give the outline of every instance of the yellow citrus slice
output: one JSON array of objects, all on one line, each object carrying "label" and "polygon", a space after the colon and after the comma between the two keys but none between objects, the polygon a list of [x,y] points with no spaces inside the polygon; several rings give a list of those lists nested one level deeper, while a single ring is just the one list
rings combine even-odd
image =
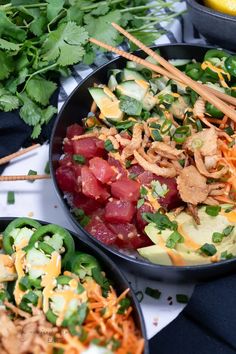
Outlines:
[{"label": "yellow citrus slice", "polygon": [[236,0],[204,0],[205,5],[217,11],[228,14],[234,16],[236,16]]}]

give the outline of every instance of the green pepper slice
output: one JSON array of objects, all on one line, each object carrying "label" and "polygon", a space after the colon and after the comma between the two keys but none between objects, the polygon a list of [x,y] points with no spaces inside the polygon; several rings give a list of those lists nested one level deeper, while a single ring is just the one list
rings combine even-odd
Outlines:
[{"label": "green pepper slice", "polygon": [[206,105],[206,113],[207,113],[213,117],[214,118],[223,118],[224,114],[223,112],[222,112],[213,105],[211,103],[207,102]]},{"label": "green pepper slice", "polygon": [[29,218],[17,218],[10,222],[5,230],[4,229],[3,236],[3,247],[6,253],[12,255],[15,251],[13,247],[14,245],[14,239],[13,235],[16,230],[17,232],[17,229],[22,229],[25,227],[31,229],[35,229],[37,230],[41,225],[40,223],[36,221]]},{"label": "green pepper slice", "polygon": [[213,60],[216,58],[221,60],[226,57],[226,58],[230,55],[225,52],[221,50],[215,49],[211,49],[207,51],[204,57],[204,61],[210,61],[214,64],[217,63]]},{"label": "green pepper slice", "polygon": [[193,79],[194,80],[199,80],[203,73],[203,70],[201,68],[201,64],[199,63],[189,63],[191,64],[187,64],[185,71],[186,75]]},{"label": "green pepper slice", "polygon": [[32,306],[37,306],[39,297],[34,291],[31,290],[25,294],[22,298],[21,302],[19,306],[22,310],[27,312],[32,313]]},{"label": "green pepper slice", "polygon": [[230,56],[226,59],[225,64],[225,66],[227,70],[232,76],[236,77],[236,55],[232,56]]},{"label": "green pepper slice", "polygon": [[[33,247],[35,246],[36,241],[40,245],[42,250],[48,245],[48,252],[45,253],[50,253],[52,247],[56,251],[63,255],[62,258],[62,266],[66,265],[73,255],[75,250],[74,240],[69,232],[63,228],[57,225],[51,224],[41,226],[35,231],[30,240],[29,245],[25,249],[26,252]],[[46,244],[42,248],[42,243]]]},{"label": "green pepper slice", "polygon": [[99,264],[95,257],[85,253],[79,253],[79,254],[76,252],[71,263],[71,271],[77,275],[78,275],[80,279],[86,278],[84,277],[87,276],[92,276],[92,269],[95,268],[101,269]]}]

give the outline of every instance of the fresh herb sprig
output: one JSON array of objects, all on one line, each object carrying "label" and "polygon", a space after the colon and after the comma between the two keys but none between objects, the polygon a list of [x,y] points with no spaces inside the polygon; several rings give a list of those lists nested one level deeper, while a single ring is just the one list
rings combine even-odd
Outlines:
[{"label": "fresh herb sprig", "polygon": [[42,126],[47,124],[58,110],[50,104],[50,98],[57,88],[59,76],[70,76],[70,66],[82,61],[89,65],[94,61],[97,48],[88,43],[89,36],[94,37],[108,44],[118,46],[124,39],[111,25],[113,21],[121,25],[147,45],[153,43],[162,33],[157,26],[159,22],[169,20],[180,14],[171,11],[167,14],[160,10],[164,7],[171,7],[175,1],[166,3],[162,0],[155,0],[149,4],[144,0],[112,0],[108,1],[53,0],[41,1],[23,0],[1,1],[0,10],[0,63],[1,67],[0,74],[0,110],[7,112],[19,108],[20,117],[32,128],[32,138],[36,139],[41,133]]}]

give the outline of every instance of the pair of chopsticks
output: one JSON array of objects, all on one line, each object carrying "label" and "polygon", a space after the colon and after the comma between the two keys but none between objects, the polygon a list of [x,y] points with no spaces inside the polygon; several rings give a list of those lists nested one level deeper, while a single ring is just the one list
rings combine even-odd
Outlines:
[{"label": "pair of chopsticks", "polygon": [[89,38],[90,42],[99,46],[107,50],[115,53],[127,59],[142,65],[147,68],[157,73],[165,76],[169,78],[183,83],[188,86],[196,92],[205,100],[211,103],[236,123],[236,111],[227,104],[230,104],[236,106],[236,98],[232,97],[193,80],[170,63],[150,48],[146,46],[141,42],[117,24],[112,22],[111,25],[128,39],[141,49],[147,54],[156,60],[161,66],[156,65],[149,62],[134,55],[114,47],[106,44],[94,38]]},{"label": "pair of chopsticks", "polygon": [[[0,181],[12,181],[27,180],[32,181],[42,179],[49,179],[50,177],[50,175],[44,174],[42,175],[25,175],[5,176],[0,176]],[[2,165],[6,163],[11,161],[13,159],[23,155],[39,147],[40,145],[41,144],[36,144],[21,150],[12,154],[6,156],[2,158],[0,158],[0,165]]]}]

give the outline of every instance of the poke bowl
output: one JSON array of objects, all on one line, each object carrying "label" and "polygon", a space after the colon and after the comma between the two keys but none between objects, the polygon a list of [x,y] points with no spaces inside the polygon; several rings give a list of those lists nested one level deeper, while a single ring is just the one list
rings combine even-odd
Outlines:
[{"label": "poke bowl", "polygon": [[[179,281],[189,281],[209,279],[231,272],[235,265],[235,225],[234,196],[232,192],[232,184],[234,167],[233,156],[234,126],[214,106],[203,102],[199,96],[185,85],[155,74],[134,63],[118,57],[98,69],[81,82],[67,100],[58,116],[51,136],[50,149],[51,171],[57,194],[68,216],[84,237],[88,237],[111,255],[118,263],[122,264],[130,271],[149,278]],[[235,74],[231,64],[234,57],[226,52],[196,45],[174,44],[155,47],[161,55],[193,79],[198,80],[211,88],[234,96]],[[136,55],[146,57],[138,50]]]},{"label": "poke bowl", "polygon": [[0,218],[1,249],[0,258],[0,265],[1,269],[0,282],[1,323],[6,329],[7,342],[1,334],[0,343],[1,351],[17,352],[18,346],[22,345],[22,353],[49,352],[62,353],[68,350],[78,353],[97,352],[113,354],[126,351],[134,353],[148,354],[145,327],[139,304],[125,278],[114,263],[94,245],[81,239],[76,235],[59,226],[27,218]]}]

